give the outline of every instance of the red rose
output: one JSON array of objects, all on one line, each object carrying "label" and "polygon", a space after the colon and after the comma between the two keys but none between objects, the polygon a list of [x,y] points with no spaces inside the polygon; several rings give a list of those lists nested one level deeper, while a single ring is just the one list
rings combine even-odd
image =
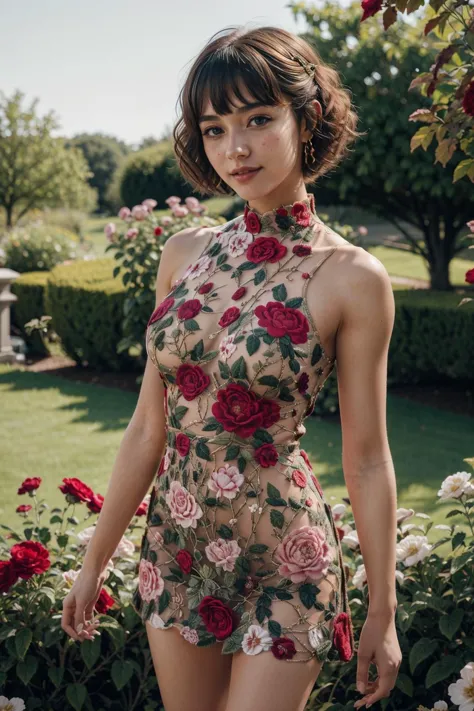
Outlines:
[{"label": "red rose", "polygon": [[189,451],[190,445],[190,438],[183,433],[178,433],[176,437],[176,448],[180,456],[183,457],[187,455]]},{"label": "red rose", "polygon": [[350,625],[350,620],[348,614],[344,612],[340,612],[334,620],[334,630],[333,643],[338,652],[341,661],[349,661],[353,655],[351,640]]},{"label": "red rose", "polygon": [[266,398],[262,397],[260,400],[260,408],[262,412],[262,427],[266,429],[276,423],[280,418],[280,407],[276,401]]},{"label": "red rose", "polygon": [[197,608],[197,610],[203,621],[207,631],[214,635],[219,640],[223,640],[230,636],[238,624],[239,620],[238,615],[233,610],[220,600],[209,595],[202,599]]},{"label": "red rose", "polygon": [[29,579],[35,574],[40,574],[49,569],[50,565],[49,552],[41,543],[34,541],[24,541],[13,546],[10,551],[11,557],[11,562],[17,575],[24,579]]},{"label": "red rose", "polygon": [[296,255],[302,257],[306,256],[310,254],[311,254],[312,250],[310,245],[298,244],[293,247],[292,252]]},{"label": "red rose", "polygon": [[31,505],[30,505],[20,505],[16,508],[16,512],[21,513],[26,513],[33,508],[32,507]]},{"label": "red rose", "polygon": [[297,381],[297,387],[298,391],[302,394],[304,394],[308,388],[309,378],[308,374],[306,372],[302,372],[300,376]]},{"label": "red rose", "polygon": [[58,487],[61,492],[72,497],[76,500],[74,503],[81,501],[87,502],[92,500],[94,495],[93,490],[77,478],[63,478],[63,484]]},{"label": "red rose", "polygon": [[307,483],[306,475],[302,471],[298,470],[294,470],[292,474],[292,478],[295,484],[301,488],[305,487]]},{"label": "red rose", "polygon": [[242,286],[235,291],[231,298],[234,300],[237,300],[241,298],[246,292],[246,287]]},{"label": "red rose", "polygon": [[324,497],[324,493],[318,480],[314,474],[311,475],[314,484],[319,494],[323,499]]},{"label": "red rose", "polygon": [[147,514],[148,510],[148,504],[146,501],[142,501],[135,513],[135,516],[142,516]]},{"label": "red rose", "polygon": [[297,202],[292,206],[291,213],[295,220],[298,225],[305,227],[309,226],[311,219],[311,213],[305,204],[300,202]]},{"label": "red rose", "polygon": [[305,450],[304,449],[300,449],[300,454],[305,462],[309,469],[312,470],[312,467],[309,459]]},{"label": "red rose", "polygon": [[305,500],[305,504],[307,507],[311,507],[313,503],[312,499],[308,498]]},{"label": "red rose", "polygon": [[148,322],[147,327],[153,323],[161,319],[169,310],[173,305],[175,301],[173,297],[167,297],[154,311],[151,316]]},{"label": "red rose", "polygon": [[36,490],[40,486],[42,479],[39,477],[34,477],[32,478],[26,478],[22,483],[17,492],[17,494],[23,494],[32,491]]},{"label": "red rose", "polygon": [[464,94],[462,102],[462,106],[465,113],[469,115],[474,116],[474,81],[471,81],[468,86]]},{"label": "red rose", "polygon": [[186,549],[182,549],[177,552],[176,557],[176,561],[183,573],[188,574],[190,573],[192,568],[193,562],[193,557]]},{"label": "red rose", "polygon": [[277,659],[290,659],[296,654],[296,650],[294,642],[290,639],[286,637],[280,637],[273,640],[273,643],[271,649],[272,652]]},{"label": "red rose", "polygon": [[361,6],[364,11],[363,15],[361,19],[361,22],[379,12],[382,6],[382,0],[362,0]]},{"label": "red rose", "polygon": [[474,284],[474,268],[467,271],[465,276],[465,280],[467,283]]},{"label": "red rose", "polygon": [[237,307],[230,307],[224,312],[218,322],[219,325],[223,327],[227,327],[239,317],[240,313],[240,309]]},{"label": "red rose", "polygon": [[281,207],[276,210],[276,215],[282,217],[284,217],[288,216],[288,211],[283,207]]},{"label": "red rose", "polygon": [[103,504],[104,498],[101,494],[93,494],[91,500],[87,502],[87,507],[91,512],[96,513],[100,513]]},{"label": "red rose", "polygon": [[246,438],[250,436],[259,428],[263,426],[268,427],[279,419],[280,408],[278,404],[265,398],[261,398],[252,391],[247,390],[244,386],[238,383],[230,383],[224,388],[219,389],[217,393],[217,401],[212,406],[212,413],[226,431],[235,432],[239,437]]},{"label": "red rose", "polygon": [[114,605],[115,601],[103,587],[101,589],[99,596],[95,604],[95,609],[101,614],[106,614],[108,610]]},{"label": "red rose", "polygon": [[205,294],[209,292],[213,287],[214,286],[213,282],[207,282],[199,287],[198,292],[200,294]]},{"label": "red rose", "polygon": [[184,398],[189,401],[195,398],[207,388],[210,382],[209,376],[202,370],[200,366],[194,366],[190,364],[181,364],[178,368],[176,374],[176,383]]},{"label": "red rose", "polygon": [[178,318],[183,320],[192,318],[197,315],[200,311],[202,307],[201,302],[197,299],[192,299],[186,301],[179,307],[177,312]]},{"label": "red rose", "polygon": [[274,237],[268,237],[262,236],[257,238],[247,247],[246,256],[248,260],[254,263],[258,263],[266,261],[274,263],[282,259],[285,255],[287,251],[287,247]]},{"label": "red rose", "polygon": [[254,450],[254,454],[255,458],[260,465],[264,468],[268,468],[275,465],[278,460],[278,453],[273,445],[274,444],[267,443],[262,445]]},{"label": "red rose", "polygon": [[264,305],[260,305],[256,307],[254,312],[258,319],[258,325],[266,328],[269,335],[276,337],[283,337],[286,333],[294,344],[301,344],[306,342],[309,329],[308,321],[302,312],[295,308],[290,307],[286,307],[280,302],[271,301]]},{"label": "red rose", "polygon": [[8,592],[10,588],[18,579],[18,575],[11,561],[0,561],[0,593],[4,593]]},{"label": "red rose", "polygon": [[250,211],[246,205],[244,212],[244,219],[246,226],[247,231],[253,234],[258,234],[261,230],[261,224],[259,219],[255,212]]},{"label": "red rose", "polygon": [[154,235],[156,236],[160,236],[163,232],[163,228],[159,226],[158,226],[154,228]]}]

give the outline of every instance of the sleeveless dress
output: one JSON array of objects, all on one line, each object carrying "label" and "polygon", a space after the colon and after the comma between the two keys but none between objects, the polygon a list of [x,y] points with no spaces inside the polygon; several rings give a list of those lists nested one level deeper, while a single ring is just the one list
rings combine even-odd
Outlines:
[{"label": "sleeveless dress", "polygon": [[220,643],[224,654],[242,651],[249,655],[267,652],[284,661],[334,660],[347,661],[354,655],[354,639],[340,541],[329,504],[299,441],[305,433],[304,423],[336,361],[325,353],[305,296],[310,279],[338,246],[330,247],[323,255],[312,248],[320,244],[327,228],[317,215],[312,193],[306,199],[260,214],[246,206],[243,215],[208,230],[210,239],[198,259],[189,266],[148,320],[146,334],[146,352],[159,372],[165,388],[166,446],[152,490],[138,565],[138,583],[131,602],[143,621],[157,628],[177,627],[188,642],[200,646]]}]

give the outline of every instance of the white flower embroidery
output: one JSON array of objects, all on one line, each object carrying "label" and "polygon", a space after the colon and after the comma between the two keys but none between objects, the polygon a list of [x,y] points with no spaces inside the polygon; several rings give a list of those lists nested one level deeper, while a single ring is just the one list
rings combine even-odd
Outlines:
[{"label": "white flower embroidery", "polygon": [[234,343],[234,338],[235,338],[234,334],[230,334],[222,339],[221,343],[219,345],[219,350],[221,357],[225,360],[230,357],[237,347]]},{"label": "white flower embroidery", "polygon": [[246,231],[242,231],[239,229],[235,234],[230,237],[228,247],[229,254],[233,257],[237,257],[242,255],[246,250],[249,245],[250,245],[254,238],[252,234]]},{"label": "white flower embroidery", "polygon": [[182,637],[192,644],[197,644],[199,640],[198,634],[197,634],[196,630],[192,629],[187,626],[185,626],[181,628],[180,633]]},{"label": "white flower embroidery", "polygon": [[309,628],[308,633],[308,639],[310,646],[314,649],[318,649],[321,645],[326,639],[320,627],[316,627],[312,628]]},{"label": "white flower embroidery", "polygon": [[164,620],[162,619],[158,613],[154,612],[148,619],[148,621],[151,625],[152,627],[156,629],[160,629],[164,628],[165,624]]},{"label": "white flower embroidery", "polygon": [[229,243],[230,233],[228,232],[221,232],[217,235],[216,240],[216,242],[220,244],[223,248],[227,247],[228,243]]},{"label": "white flower embroidery", "polygon": [[189,266],[182,278],[185,279],[189,277],[191,279],[195,279],[203,273],[211,268],[212,264],[212,260],[208,255],[204,255],[194,264]]},{"label": "white flower embroidery", "polygon": [[243,650],[246,654],[253,655],[257,654],[263,651],[268,651],[272,645],[272,639],[268,632],[259,625],[251,625],[243,638],[242,645],[241,644]]}]

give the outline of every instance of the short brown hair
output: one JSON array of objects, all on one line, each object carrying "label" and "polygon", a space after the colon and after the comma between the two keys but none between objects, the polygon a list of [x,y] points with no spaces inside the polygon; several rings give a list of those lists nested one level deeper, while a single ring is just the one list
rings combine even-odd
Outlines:
[{"label": "short brown hair", "polygon": [[[233,95],[246,104],[239,89],[241,84],[246,87],[255,100],[266,105],[278,105],[290,101],[300,128],[303,117],[314,131],[311,141],[315,152],[315,162],[309,167],[303,158],[302,172],[305,183],[310,183],[336,166],[347,153],[349,143],[360,135],[355,129],[358,118],[352,106],[350,94],[342,85],[338,72],[323,62],[315,49],[303,39],[283,29],[275,27],[262,27],[244,31],[240,28],[232,27],[221,31],[230,33],[218,37],[214,35],[195,60],[179,95],[180,117],[173,130],[174,151],[180,170],[187,181],[199,192],[205,194],[234,194],[232,188],[222,181],[207,159],[198,122],[206,96],[219,115],[230,113]],[[293,59],[295,55],[317,67],[313,78],[308,75],[301,64]],[[309,102],[316,98],[322,106],[322,119],[318,122],[317,112]]]}]

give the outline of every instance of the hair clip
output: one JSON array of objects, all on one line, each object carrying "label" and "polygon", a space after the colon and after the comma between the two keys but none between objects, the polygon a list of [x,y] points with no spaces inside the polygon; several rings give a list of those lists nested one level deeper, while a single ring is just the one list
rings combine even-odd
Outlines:
[{"label": "hair clip", "polygon": [[314,77],[314,76],[316,69],[316,65],[312,63],[307,62],[301,58],[295,55],[291,58],[296,61],[302,66],[305,71],[310,77]]}]

